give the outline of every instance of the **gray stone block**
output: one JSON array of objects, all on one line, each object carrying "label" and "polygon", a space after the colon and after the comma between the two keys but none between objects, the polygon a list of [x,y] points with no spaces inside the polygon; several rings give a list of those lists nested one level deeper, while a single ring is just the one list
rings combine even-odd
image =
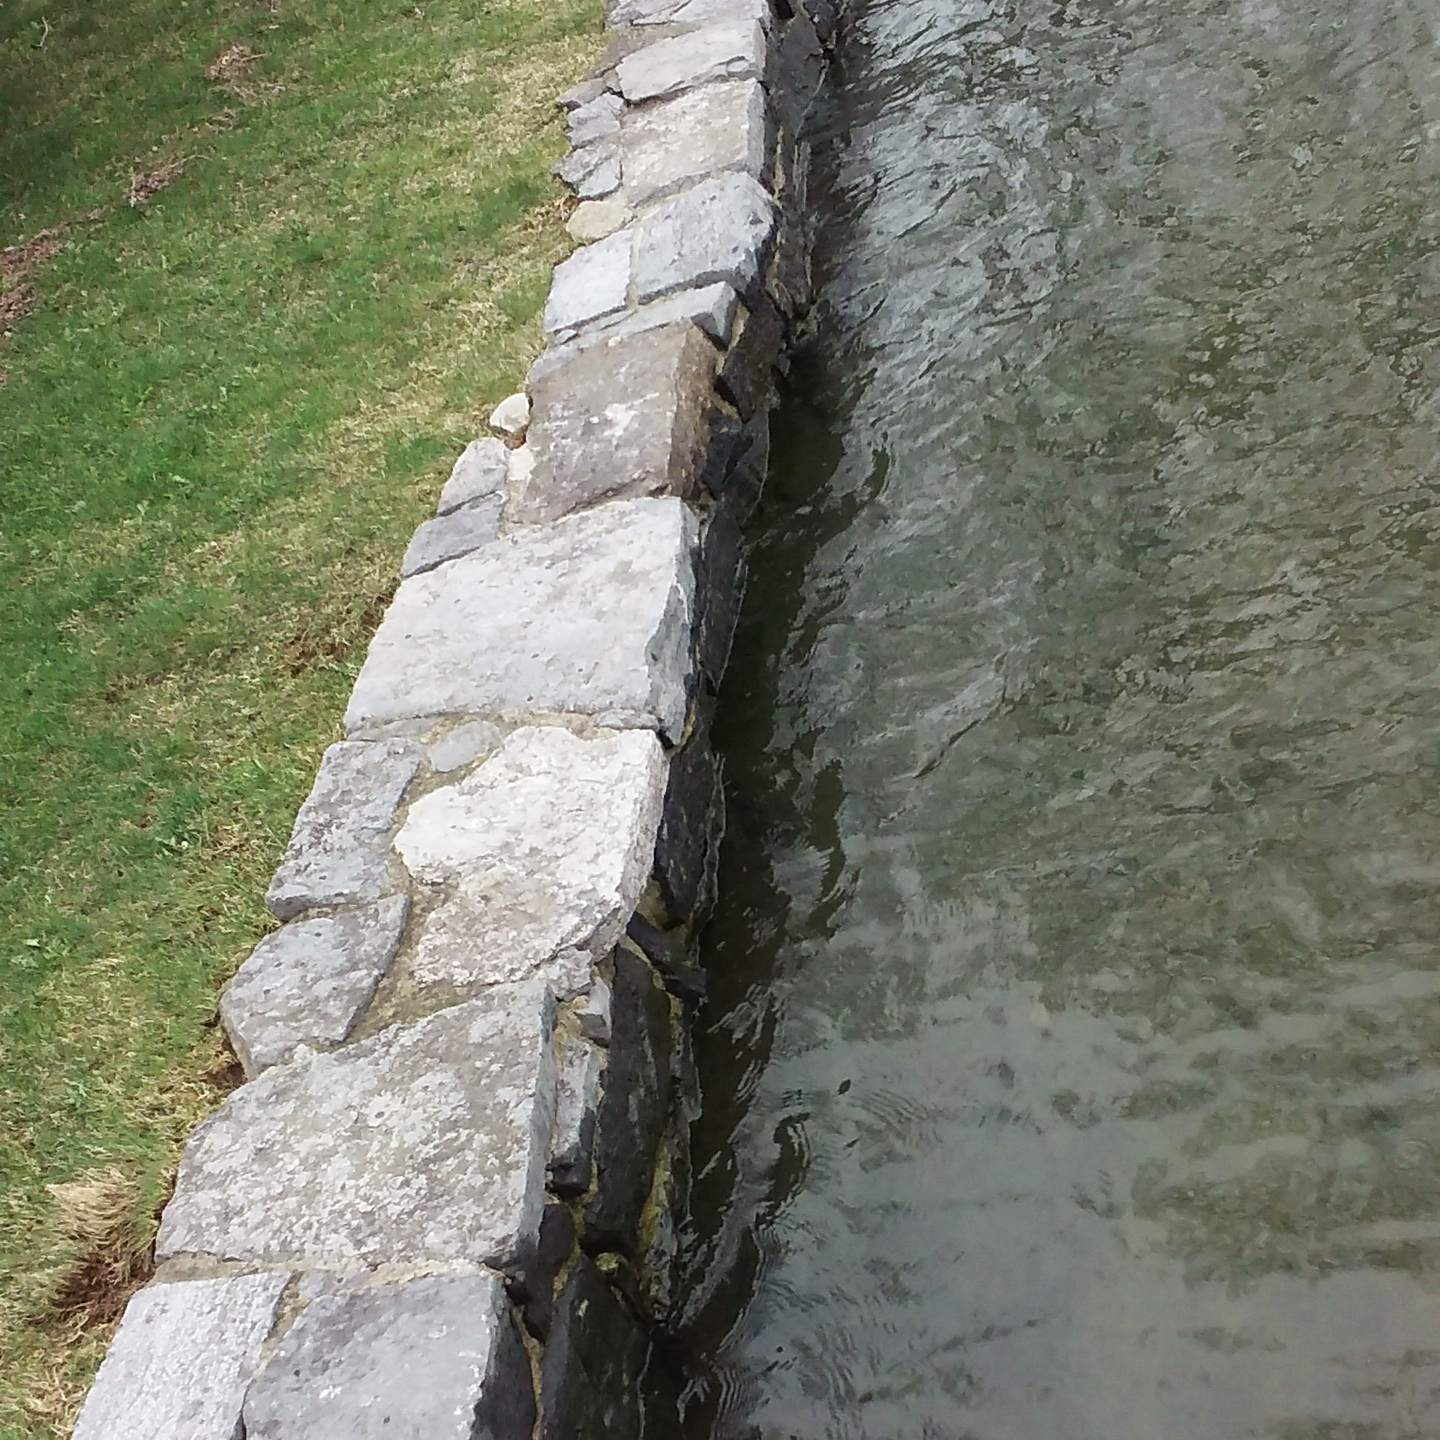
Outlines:
[{"label": "gray stone block", "polygon": [[732,493],[710,511],[702,541],[697,594],[700,598],[695,646],[698,665],[711,683],[718,687],[727,664],[745,581],[744,541],[742,524],[743,496]]},{"label": "gray stone block", "polygon": [[349,702],[345,721],[349,730],[428,715],[556,712],[591,715],[610,725],[651,727],[673,736],[684,723],[689,675],[696,522],[683,502],[671,498],[619,501],[545,526],[526,527],[439,569],[403,582],[375,637]]},{"label": "gray stone block", "polygon": [[692,960],[683,931],[671,932],[663,931],[637,912],[627,927],[627,944],[632,944],[652,962],[670,991],[685,999],[698,1003],[706,998],[708,988],[706,975]]},{"label": "gray stone block", "polygon": [[658,739],[647,730],[612,732],[587,740],[557,726],[519,728],[484,762],[459,783],[433,791],[413,804],[394,845],[414,877],[442,897],[423,923],[411,960],[413,978],[421,985],[444,983],[463,987],[511,982],[541,974],[562,994],[573,994],[589,985],[591,967],[619,938],[647,883],[666,781],[667,761]]},{"label": "gray stone block", "polygon": [[567,121],[570,144],[577,149],[619,134],[621,126],[620,119],[626,104],[620,96],[601,91],[595,98],[570,110]]},{"label": "gray stone block", "polygon": [[553,1320],[556,1279],[575,1251],[575,1221],[570,1207],[562,1203],[548,1203],[542,1219],[537,1255],[532,1269],[514,1283],[516,1298],[523,1307],[526,1330],[542,1341],[548,1338]]},{"label": "gray stone block", "polygon": [[267,907],[279,920],[291,919],[308,909],[346,905],[379,899],[395,890],[389,871],[388,842],[396,811],[421,762],[422,749],[404,740],[339,742],[326,749],[313,789],[298,813],[287,850],[266,894]]},{"label": "gray stone block", "polygon": [[619,195],[601,200],[587,200],[579,204],[566,223],[566,229],[574,239],[583,244],[589,244],[602,239],[629,225],[635,219],[634,212]]},{"label": "gray stone block", "polygon": [[702,86],[661,102],[631,111],[624,119],[621,148],[625,198],[635,208],[687,187],[708,176],[731,172],[746,173],[761,181],[767,178],[772,147],[764,86],[757,80],[749,79]]},{"label": "gray stone block", "polygon": [[774,21],[774,11],[769,0],[620,0],[609,9],[607,20],[612,27],[627,25],[642,27],[661,25],[695,28],[729,22],[755,22],[769,28]]},{"label": "gray stone block", "polygon": [[535,1421],[535,1401],[529,1363],[500,1280],[487,1273],[433,1275],[396,1284],[368,1284],[314,1299],[282,1339],[272,1358],[251,1386],[244,1405],[245,1440],[501,1440],[529,1440]]},{"label": "gray stone block", "polygon": [[476,501],[502,493],[507,473],[509,450],[501,440],[495,437],[485,437],[471,442],[456,462],[437,502],[437,514],[444,515]]},{"label": "gray stone block", "polygon": [[724,282],[745,296],[755,289],[775,231],[777,211],[769,195],[750,175],[732,175],[704,182],[646,215],[636,226],[634,270],[636,297],[640,303],[686,288]]},{"label": "gray stone block", "polygon": [[402,578],[421,573],[487,545],[498,535],[504,499],[499,495],[493,495],[423,522],[416,530],[403,558],[401,570]]},{"label": "gray stone block", "polygon": [[737,318],[736,329],[724,358],[717,381],[720,390],[733,401],[742,420],[749,420],[759,409],[768,404],[772,392],[775,367],[779,359],[785,334],[785,324],[777,308],[768,296],[761,294]]},{"label": "gray stone block", "polygon": [[555,101],[556,106],[563,111],[570,112],[594,100],[607,91],[603,78],[592,76],[581,81],[560,94]]},{"label": "gray stone block", "polygon": [[523,442],[529,419],[530,407],[528,396],[521,391],[508,396],[496,405],[488,418],[488,424],[497,435],[515,443]]},{"label": "gray stone block", "polygon": [[190,1137],[156,1242],[159,1260],[185,1254],[296,1268],[438,1264],[520,1264],[533,1246],[544,1196],[544,1170],[555,1110],[554,999],[545,986],[498,988],[475,1000],[340,1049],[275,1067],[231,1095]]},{"label": "gray stone block", "polygon": [[544,324],[548,333],[557,334],[578,328],[590,321],[626,308],[631,276],[631,230],[624,230],[576,251],[556,268],[545,310]]},{"label": "gray stone block", "polygon": [[428,757],[433,771],[444,773],[459,769],[497,748],[503,740],[503,734],[495,724],[484,721],[475,721],[462,724],[429,744]]},{"label": "gray stone block", "polygon": [[584,1245],[592,1254],[614,1249],[632,1257],[636,1256],[641,1215],[650,1192],[661,1138],[669,1109],[672,1080],[669,1063],[671,1042],[669,998],[644,960],[623,947],[614,952],[613,1037],[609,1049],[596,1135],[597,1190],[585,1209]]},{"label": "gray stone block", "polygon": [[772,64],[772,88],[782,123],[791,134],[799,135],[803,132],[826,79],[828,63],[814,25],[803,8],[799,8],[785,28],[776,48]]},{"label": "gray stone block", "polygon": [[340,1044],[371,997],[398,949],[409,907],[407,898],[397,895],[360,907],[294,921],[261,941],[221,994],[219,1014],[248,1078],[290,1058],[298,1044],[325,1047]]},{"label": "gray stone block", "polygon": [[764,28],[756,21],[731,21],[663,39],[623,57],[616,67],[619,84],[625,99],[632,104],[660,98],[716,80],[764,77],[767,47]]},{"label": "gray stone block", "polygon": [[602,1086],[603,1060],[601,1050],[589,1039],[572,1036],[565,1041],[560,1055],[556,1119],[549,1164],[550,1188],[562,1196],[579,1196],[589,1191],[593,1178],[594,1137]]},{"label": "gray stone block", "polygon": [[600,200],[613,195],[619,190],[621,182],[621,165],[618,157],[608,157],[589,171],[575,189],[581,201]]},{"label": "gray stone block", "polygon": [[695,495],[703,469],[718,356],[713,344],[691,323],[682,323],[590,346],[577,353],[570,363],[533,381],[534,412],[528,441],[535,458],[535,468],[523,492],[512,496],[505,516],[511,524],[551,520],[602,501],[644,495]]},{"label": "gray stone block", "polygon": [[233,1440],[239,1431],[244,1394],[274,1321],[289,1274],[269,1273],[149,1285],[137,1293],[130,1302],[73,1431],[74,1440]]}]

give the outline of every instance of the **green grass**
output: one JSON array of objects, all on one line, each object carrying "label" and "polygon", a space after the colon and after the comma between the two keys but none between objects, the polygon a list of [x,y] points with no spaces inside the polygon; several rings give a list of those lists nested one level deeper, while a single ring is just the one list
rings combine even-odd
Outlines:
[{"label": "green grass", "polygon": [[[108,1331],[54,1319],[51,1300],[86,1245],[46,1187],[112,1167],[123,1174],[138,1214],[162,1198],[186,1131],[224,1092],[204,1077],[222,1057],[213,1022],[217,990],[267,926],[260,899],[392,586],[399,555],[457,454],[534,354],[550,266],[567,251],[563,202],[547,168],[565,146],[552,99],[598,54],[600,0],[272,0],[4,0],[0,7],[0,247],[62,225],[65,248],[18,280],[0,281],[0,302],[24,284],[35,300],[0,351],[0,875],[0,1438],[64,1435]],[[206,79],[205,69],[233,42],[260,54],[236,94]],[[126,204],[132,177],[183,160],[184,170],[143,207]]]}]

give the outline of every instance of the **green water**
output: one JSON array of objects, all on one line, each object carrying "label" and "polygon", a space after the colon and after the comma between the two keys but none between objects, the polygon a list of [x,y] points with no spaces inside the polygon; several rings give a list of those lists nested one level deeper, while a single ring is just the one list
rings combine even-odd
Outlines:
[{"label": "green water", "polygon": [[720,711],[730,819],[698,1049],[704,1092],[681,1329],[692,1435],[780,1440],[1431,1440],[1440,1435],[1440,317],[1440,11],[1414,3],[1067,3],[852,0],[833,112],[817,136],[820,295],[812,342],[777,418],[769,492],[753,529],[752,583]]}]

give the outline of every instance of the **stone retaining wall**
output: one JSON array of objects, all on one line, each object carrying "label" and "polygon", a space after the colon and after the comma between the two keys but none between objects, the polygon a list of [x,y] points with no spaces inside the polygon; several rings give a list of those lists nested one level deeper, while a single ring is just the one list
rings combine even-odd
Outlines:
[{"label": "stone retaining wall", "polygon": [[402,584],[372,644],[346,713],[348,739],[329,747],[266,900],[282,926],[258,945],[221,998],[221,1015],[249,1079],[192,1135],[158,1233],[156,1280],[132,1300],[75,1430],[76,1440],[505,1440],[656,1436],[673,1427],[673,1396],[650,1354],[667,1315],[694,1100],[685,1017],[704,985],[689,956],[711,898],[722,794],[707,732],[739,594],[740,528],[764,478],[770,386],[789,331],[808,300],[803,119],[822,82],[833,0],[607,0],[611,44],[597,73],[563,97],[574,149],[557,170],[582,198],[570,226],[585,245],[557,268],[544,319],[551,345],[491,423],[502,435],[469,445],[404,557]]}]

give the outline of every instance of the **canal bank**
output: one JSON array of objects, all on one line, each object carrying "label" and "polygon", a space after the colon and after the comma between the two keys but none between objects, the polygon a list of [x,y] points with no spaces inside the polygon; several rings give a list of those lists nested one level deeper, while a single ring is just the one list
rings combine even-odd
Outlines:
[{"label": "canal bank", "polygon": [[1432,18],[1416,7],[1023,6],[859,0],[846,11],[835,112],[816,137],[817,299],[810,346],[794,367],[750,555],[751,583],[716,724],[729,787],[718,909],[703,942],[710,992],[695,1043],[705,1109],[691,1139],[697,1178],[676,1326],[687,1350],[686,1432],[696,1436],[1140,1440],[1429,1436],[1439,1432],[1437,1126],[1440,634],[1435,593],[1436,46]]}]

